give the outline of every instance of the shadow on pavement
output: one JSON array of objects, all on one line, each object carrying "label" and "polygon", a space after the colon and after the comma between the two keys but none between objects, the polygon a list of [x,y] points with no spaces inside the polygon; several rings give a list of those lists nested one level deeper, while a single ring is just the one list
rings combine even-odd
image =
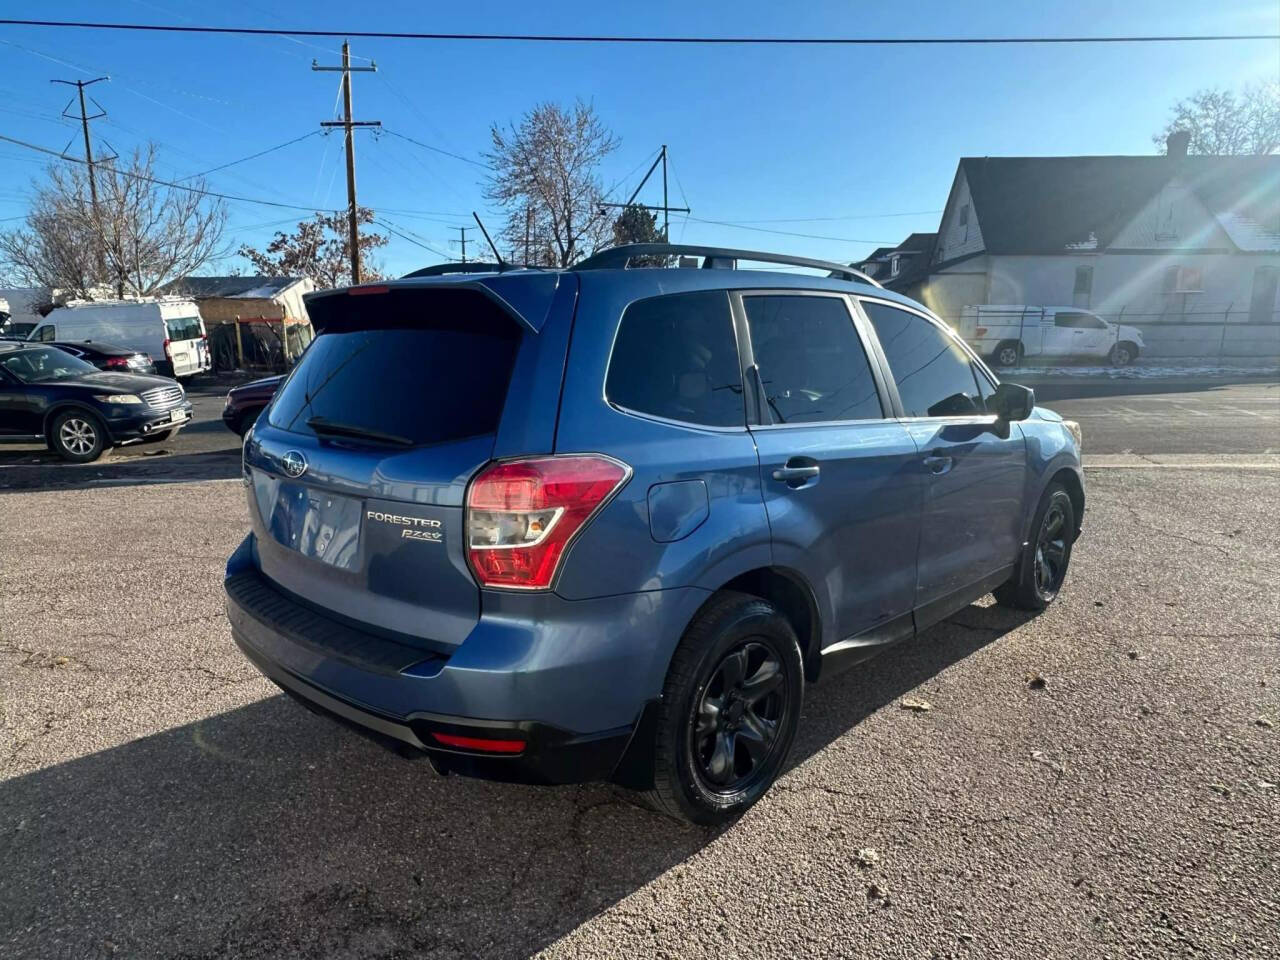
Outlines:
[{"label": "shadow on pavement", "polygon": [[64,462],[55,454],[46,450],[0,451],[0,492],[24,490],[82,489],[98,487],[234,479],[241,476],[241,458],[239,448],[198,453],[169,455],[165,443],[157,443],[126,455],[113,454],[90,464],[73,464]]},{"label": "shadow on pavement", "polygon": [[[630,795],[607,785],[539,789],[435,776],[427,764],[405,761],[304,710],[282,695],[0,783],[0,951],[9,957],[175,956],[212,957],[435,955],[525,957],[567,933],[714,841],[715,833],[674,823],[635,805]],[[1007,610],[971,606],[950,621],[813,691],[797,742],[794,763],[801,763],[871,714],[1026,621]]]},{"label": "shadow on pavement", "polygon": [[1007,375],[1000,378],[1034,388],[1037,402],[1049,403],[1062,400],[1128,396],[1202,393],[1244,385],[1274,385],[1275,376],[1241,377],[1228,380],[1220,379],[1177,378],[1163,379],[1121,379],[1100,381],[1083,378],[1062,377],[1050,379],[1027,376]]}]

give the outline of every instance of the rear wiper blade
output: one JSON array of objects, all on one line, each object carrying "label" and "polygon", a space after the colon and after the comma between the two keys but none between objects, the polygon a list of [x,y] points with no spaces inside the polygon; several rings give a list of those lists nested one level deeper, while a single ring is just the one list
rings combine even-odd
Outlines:
[{"label": "rear wiper blade", "polygon": [[362,440],[388,445],[409,447],[415,444],[412,440],[404,436],[380,431],[360,426],[333,421],[319,416],[313,416],[306,421],[307,426],[318,434]]}]

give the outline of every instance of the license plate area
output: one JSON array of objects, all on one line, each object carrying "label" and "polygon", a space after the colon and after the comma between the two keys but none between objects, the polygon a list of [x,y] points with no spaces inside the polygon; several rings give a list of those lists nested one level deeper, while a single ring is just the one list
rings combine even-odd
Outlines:
[{"label": "license plate area", "polygon": [[360,500],[315,489],[253,470],[254,491],[260,514],[269,533],[277,543],[302,555],[338,569],[355,570],[359,568],[360,556],[359,546],[362,505]]}]

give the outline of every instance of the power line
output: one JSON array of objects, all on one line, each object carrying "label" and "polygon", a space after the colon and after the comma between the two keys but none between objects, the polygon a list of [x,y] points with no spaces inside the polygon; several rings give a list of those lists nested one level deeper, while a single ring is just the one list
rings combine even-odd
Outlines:
[{"label": "power line", "polygon": [[488,165],[484,163],[420,141],[408,136],[383,127],[382,132],[420,147],[473,165],[488,169]]},{"label": "power line", "polygon": [[[292,204],[276,201],[234,195],[191,186],[174,181],[151,177],[117,167],[112,171],[118,175],[139,181],[151,183],[214,198],[235,202],[249,203],[279,208],[317,212],[316,206]],[[85,164],[84,160],[74,157],[65,156],[58,151],[43,147],[5,135],[0,134],[0,141],[11,143],[64,161]],[[327,212],[338,212],[347,208],[336,208]]]},{"label": "power line", "polygon": [[225,163],[205,171],[180,178],[184,180],[207,176],[212,173],[261,157],[322,133],[322,130],[312,130],[302,135],[277,145],[242,158]]},{"label": "power line", "polygon": [[773,218],[767,219],[741,219],[733,221],[720,221],[728,224],[741,225],[780,223],[828,222],[851,220],[874,219],[882,219],[940,214],[942,210],[918,211],[877,214],[865,214],[838,216]]},{"label": "power line", "polygon": [[369,39],[632,44],[858,46],[1073,44],[1106,44],[1260,41],[1280,40],[1280,33],[1258,34],[1197,34],[1163,35],[950,37],[798,37],[567,35],[455,33],[244,27],[80,21],[62,21],[0,18],[0,25],[16,26],[172,33],[265,36],[355,37]]}]

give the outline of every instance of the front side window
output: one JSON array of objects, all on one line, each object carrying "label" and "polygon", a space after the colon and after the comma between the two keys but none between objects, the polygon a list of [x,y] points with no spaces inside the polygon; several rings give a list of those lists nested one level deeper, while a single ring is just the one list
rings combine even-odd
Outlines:
[{"label": "front side window", "polygon": [[745,425],[740,364],[727,294],[723,291],[702,291],[647,299],[630,304],[622,316],[607,374],[606,395],[611,403],[635,412],[687,423],[721,427]]},{"label": "front side window", "polygon": [[844,298],[823,296],[765,295],[743,297],[755,361],[764,387],[764,398],[773,423],[792,423],[878,419],[884,417],[874,376]]},{"label": "front side window", "polygon": [[1102,329],[1106,326],[1096,317],[1091,314],[1079,312],[1058,312],[1055,317],[1055,326],[1080,329]]},{"label": "front side window", "polygon": [[961,347],[941,329],[917,314],[876,302],[863,302],[889,364],[907,417],[931,417],[964,416],[983,413],[985,406],[978,390],[970,359]]}]

